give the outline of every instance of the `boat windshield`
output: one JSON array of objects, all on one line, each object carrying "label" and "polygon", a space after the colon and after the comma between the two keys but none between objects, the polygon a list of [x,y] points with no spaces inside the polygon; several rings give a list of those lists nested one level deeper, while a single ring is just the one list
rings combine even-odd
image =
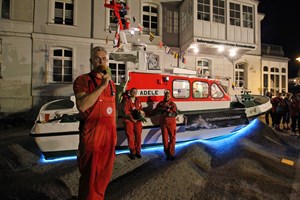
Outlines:
[{"label": "boat windshield", "polygon": [[64,109],[73,108],[74,106],[74,102],[69,99],[61,99],[63,100],[56,101],[52,103],[51,103],[45,107],[45,110],[51,110]]}]

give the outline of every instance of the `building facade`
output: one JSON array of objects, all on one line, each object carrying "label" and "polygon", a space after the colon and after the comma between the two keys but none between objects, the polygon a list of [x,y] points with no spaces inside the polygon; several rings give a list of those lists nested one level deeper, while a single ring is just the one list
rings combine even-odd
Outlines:
[{"label": "building facade", "polygon": [[[266,90],[273,91],[287,91],[288,59],[281,55],[275,55],[263,54],[260,36],[260,24],[265,16],[257,11],[259,1],[255,0],[184,0],[180,1],[156,0],[121,0],[122,5],[129,7],[126,14],[123,9],[121,17],[130,17],[131,27],[142,27],[142,31],[127,35],[128,44],[147,44],[146,68],[156,69],[161,73],[173,73],[174,69],[188,69],[196,72],[198,76],[206,76],[219,79],[226,88],[230,94],[234,95],[244,89],[251,90],[253,94],[263,94]],[[103,0],[0,0],[0,40],[1,44],[0,63],[0,113],[12,113],[40,107],[44,103],[54,99],[73,95],[72,84],[78,75],[89,72],[91,68],[89,61],[91,48],[98,45],[106,47],[110,52],[115,50],[113,43],[117,26],[114,14],[111,10],[104,7],[104,2],[108,3],[111,1]],[[140,63],[125,62],[110,60],[110,66],[114,80],[118,84],[123,76],[130,70],[137,68]],[[153,38],[149,40],[150,32]]]}]

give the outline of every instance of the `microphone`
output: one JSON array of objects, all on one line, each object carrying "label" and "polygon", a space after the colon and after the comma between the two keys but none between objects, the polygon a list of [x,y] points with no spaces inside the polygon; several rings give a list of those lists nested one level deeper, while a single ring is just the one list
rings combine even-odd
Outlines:
[{"label": "microphone", "polygon": [[[109,80],[109,84],[111,92],[111,95],[114,96],[115,96],[115,93],[112,86],[111,80]],[[102,72],[104,75],[107,74],[106,68],[105,70],[102,71]]]}]

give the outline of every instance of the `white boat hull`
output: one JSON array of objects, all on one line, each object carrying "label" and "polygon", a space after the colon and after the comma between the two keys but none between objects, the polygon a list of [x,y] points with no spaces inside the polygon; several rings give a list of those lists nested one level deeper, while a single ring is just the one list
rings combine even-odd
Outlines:
[{"label": "white boat hull", "polygon": [[[72,123],[60,123],[53,126],[52,123],[37,123],[33,128],[31,134],[34,138],[39,148],[43,154],[58,152],[57,153],[65,151],[76,151],[78,148],[79,139],[78,122]],[[230,134],[237,129],[246,125],[238,125],[227,127],[218,128],[210,129],[203,129],[195,131],[189,131],[185,130],[185,125],[177,126],[176,142],[181,142],[200,139],[207,139],[225,135]],[[142,145],[149,145],[162,144],[161,130],[158,126],[150,128],[144,128],[142,131]],[[118,137],[117,146],[119,148],[128,146],[126,135],[124,130],[119,130],[117,133]],[[51,130],[51,132],[48,131]]]}]

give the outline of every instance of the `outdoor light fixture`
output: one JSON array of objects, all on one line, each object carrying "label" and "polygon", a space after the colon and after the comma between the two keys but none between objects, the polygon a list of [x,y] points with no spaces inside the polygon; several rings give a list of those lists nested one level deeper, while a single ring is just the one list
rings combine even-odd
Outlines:
[{"label": "outdoor light fixture", "polygon": [[235,49],[231,49],[229,53],[229,56],[232,57],[236,56],[236,50]]},{"label": "outdoor light fixture", "polygon": [[296,61],[300,62],[300,57],[298,57],[297,56]]},{"label": "outdoor light fixture", "polygon": [[199,49],[197,48],[195,48],[193,49],[194,53],[198,53],[199,51]]},{"label": "outdoor light fixture", "polygon": [[223,52],[224,50],[224,46],[218,46],[217,49],[218,47],[218,52]]}]

